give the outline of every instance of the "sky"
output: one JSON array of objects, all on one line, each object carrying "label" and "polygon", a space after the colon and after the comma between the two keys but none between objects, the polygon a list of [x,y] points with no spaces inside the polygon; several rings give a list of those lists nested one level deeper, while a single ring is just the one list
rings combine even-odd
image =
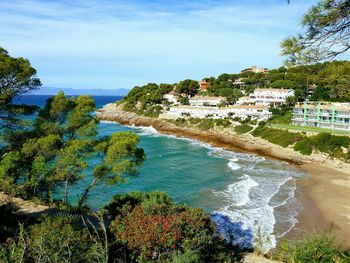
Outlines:
[{"label": "sky", "polygon": [[260,1],[256,0],[245,1],[207,0],[198,1],[184,0],[124,0],[56,0],[0,0],[0,46],[8,50],[10,55],[26,57],[37,70],[37,74],[45,86],[80,89],[116,89],[123,88],[130,89],[135,86],[150,83],[174,83],[187,78],[199,80],[205,77],[218,75],[222,73],[236,73],[245,68],[252,66],[275,68],[281,66],[284,60],[280,55],[280,42],[283,38],[301,32],[300,20],[303,14],[318,1],[310,0],[292,0],[289,6],[285,0]]}]

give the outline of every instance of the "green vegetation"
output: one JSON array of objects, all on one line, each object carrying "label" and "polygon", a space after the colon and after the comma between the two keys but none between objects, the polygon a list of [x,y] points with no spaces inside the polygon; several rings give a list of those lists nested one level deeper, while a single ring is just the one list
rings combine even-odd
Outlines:
[{"label": "green vegetation", "polygon": [[[350,61],[333,61],[309,65],[305,65],[286,68],[282,67],[270,70],[268,74],[248,72],[241,74],[222,74],[217,77],[203,78],[208,84],[206,92],[200,91],[198,83],[193,80],[187,80],[181,81],[177,84],[158,84],[150,83],[142,87],[136,86],[129,93],[120,103],[124,103],[124,110],[134,112],[138,114],[153,117],[158,117],[162,110],[169,106],[169,102],[163,98],[163,94],[173,91],[178,92],[180,105],[189,105],[189,100],[188,96],[193,96],[197,94],[213,96],[222,96],[227,98],[221,106],[229,104],[233,104],[241,97],[254,91],[257,87],[264,88],[286,88],[293,89],[295,93],[295,97],[291,97],[287,99],[287,104],[279,109],[272,109],[274,117],[285,115],[297,101],[302,101],[308,97],[307,91],[309,85],[316,85],[315,93],[308,99],[315,100],[345,101],[350,99]],[[245,84],[242,86],[234,84],[236,79],[241,79]],[[287,123],[288,119],[283,120]]]},{"label": "green vegetation", "polygon": [[226,128],[231,127],[232,123],[230,118],[219,119],[205,118],[195,118],[191,117],[189,118],[178,118],[174,120],[169,119],[167,121],[179,127],[195,127],[204,131],[207,131],[214,128],[215,127],[221,127]]},{"label": "green vegetation", "polygon": [[350,18],[350,5],[348,0],[321,0],[306,13],[301,21],[302,23],[304,34],[298,34],[297,36],[289,37],[282,41],[281,46],[283,55],[288,57],[287,63],[292,64],[303,64],[312,63],[316,61],[329,60],[333,59],[337,56],[346,52],[350,49],[349,41],[350,37],[348,33],[350,26],[348,22]]},{"label": "green vegetation", "polygon": [[326,153],[333,157],[345,160],[348,159],[348,155],[343,152],[343,149],[348,149],[350,144],[350,138],[345,136],[335,136],[328,133],[321,133],[314,136],[307,137],[295,144],[294,150],[298,151],[305,155],[310,155],[313,151]]},{"label": "green vegetation", "polygon": [[262,126],[258,127],[252,131],[252,135],[258,137],[260,137],[270,142],[284,147],[289,147],[287,146],[292,145],[297,142],[302,140],[305,136],[299,133],[292,133],[287,131],[275,129],[270,128]]},{"label": "green vegetation", "polygon": [[344,263],[350,261],[350,252],[342,250],[337,243],[334,236],[327,232],[324,233],[314,234],[306,236],[301,240],[290,246],[287,242],[283,241],[272,258],[285,262],[310,262],[333,263]]},{"label": "green vegetation", "polygon": [[248,132],[252,130],[254,128],[251,126],[246,124],[242,124],[242,125],[235,126],[235,130],[237,134],[243,134]]},{"label": "green vegetation", "polygon": [[350,133],[349,131],[345,130],[337,130],[321,128],[308,126],[304,126],[289,124],[283,124],[279,122],[278,124],[276,123],[275,125],[273,122],[268,124],[274,128],[282,129],[286,129],[304,132],[326,133],[328,133],[336,135],[349,135]]},{"label": "green vegetation", "polygon": [[[104,209],[104,216],[100,215],[77,214],[73,213],[59,213],[55,215],[45,216],[38,221],[21,223],[6,242],[0,244],[0,262],[18,263],[41,262],[47,263],[52,262],[118,262],[122,259],[127,262],[235,262],[235,259],[240,257],[242,251],[237,250],[222,237],[216,234],[214,224],[203,210],[175,204],[167,194],[159,192],[149,193],[133,192],[114,196],[113,201]],[[6,217],[7,213],[13,218],[13,211],[1,209],[2,214]],[[107,218],[112,222],[109,227],[104,223]]]}]

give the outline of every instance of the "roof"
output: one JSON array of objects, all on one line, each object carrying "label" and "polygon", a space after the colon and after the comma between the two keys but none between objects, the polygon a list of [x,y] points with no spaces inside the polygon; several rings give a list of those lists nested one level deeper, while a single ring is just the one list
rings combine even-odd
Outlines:
[{"label": "roof", "polygon": [[[346,111],[350,111],[350,102],[348,103],[337,103],[325,102],[321,102],[321,109],[330,110],[332,110],[334,106],[337,111],[341,110]],[[307,106],[307,108],[312,109],[317,109],[318,103],[308,103]],[[301,103],[297,105],[296,104],[295,108],[304,108],[304,104],[302,103]]]},{"label": "roof", "polygon": [[227,107],[221,108],[224,109],[269,109],[269,106],[263,105],[232,105]]},{"label": "roof", "polygon": [[225,97],[221,97],[207,96],[195,96],[189,99],[192,100],[221,100],[225,99]]},{"label": "roof", "polygon": [[263,88],[261,89],[259,88],[255,90],[254,93],[257,91],[267,91],[278,92],[287,93],[293,91],[293,89],[285,89],[269,88]]}]

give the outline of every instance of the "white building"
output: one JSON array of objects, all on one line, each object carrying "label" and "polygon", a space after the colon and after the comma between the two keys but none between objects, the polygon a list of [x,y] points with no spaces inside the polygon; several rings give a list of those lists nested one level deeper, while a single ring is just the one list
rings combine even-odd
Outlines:
[{"label": "white building", "polygon": [[205,117],[219,118],[218,115],[218,107],[213,107],[193,106],[172,106],[174,107],[170,107],[169,111],[165,113],[167,115],[178,118],[190,117],[199,118],[207,118]]},{"label": "white building", "polygon": [[238,117],[242,119],[248,118],[248,117],[252,119],[262,120],[266,121],[267,120],[271,117],[272,113],[269,111],[269,107],[266,105],[234,105],[226,107],[220,109],[220,115],[225,117],[228,116],[234,117]]},{"label": "white building", "polygon": [[163,95],[163,98],[168,100],[169,102],[174,104],[178,104],[178,102],[179,96],[174,93],[175,92],[169,92],[171,93],[167,93]]},{"label": "white building", "polygon": [[190,106],[216,106],[220,105],[221,102],[225,100],[225,97],[219,97],[201,96],[195,96],[189,99]]},{"label": "white building", "polygon": [[290,89],[276,89],[270,88],[268,89],[256,89],[253,93],[248,96],[250,97],[241,97],[236,103],[239,105],[247,105],[251,104],[258,105],[271,105],[276,106],[281,105],[285,103],[287,98],[293,96],[294,96],[294,90]]},{"label": "white building", "polygon": [[170,108],[166,115],[170,117],[179,118],[189,117],[200,118],[204,118],[208,117],[216,119],[223,118],[231,116],[234,117],[238,117],[243,119],[248,118],[260,120],[268,120],[271,115],[269,111],[269,107],[261,105],[235,105],[231,106],[221,108],[205,106],[207,107],[199,106],[175,106]]}]

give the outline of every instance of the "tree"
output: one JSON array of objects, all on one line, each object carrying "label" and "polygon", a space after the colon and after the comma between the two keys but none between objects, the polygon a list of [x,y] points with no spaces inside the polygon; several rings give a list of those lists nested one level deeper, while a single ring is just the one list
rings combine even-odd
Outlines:
[{"label": "tree", "polygon": [[188,79],[179,82],[176,87],[177,92],[181,94],[185,94],[192,97],[193,96],[198,93],[199,89],[199,85],[197,81]]},{"label": "tree", "polygon": [[272,89],[273,88],[290,89],[294,89],[298,88],[297,82],[296,84],[294,81],[290,80],[277,80],[271,84]]},{"label": "tree", "polygon": [[[21,57],[17,58],[11,57],[6,50],[0,47],[0,130],[4,144],[0,144],[0,148],[6,147],[10,149],[15,148],[21,142],[25,140],[24,130],[29,124],[19,118],[22,115],[30,115],[38,109],[36,106],[18,105],[13,104],[13,98],[24,94],[41,86],[41,82],[36,76],[36,71],[27,59]],[[0,155],[0,160],[5,156]]]},{"label": "tree", "polygon": [[3,191],[16,191],[26,198],[35,196],[48,201],[53,201],[53,193],[58,186],[63,186],[63,202],[68,204],[68,187],[76,182],[86,175],[87,171],[93,169],[88,161],[90,157],[96,159],[94,163],[93,180],[83,192],[79,202],[80,208],[86,200],[89,192],[97,183],[103,181],[113,184],[122,181],[124,175],[136,175],[136,166],[142,163],[144,156],[143,150],[137,147],[139,139],[137,135],[129,132],[115,134],[110,137],[102,138],[97,138],[98,120],[94,113],[96,107],[91,96],[67,97],[62,92],[48,100],[45,106],[40,112],[35,121],[32,138],[28,138],[18,149],[8,151],[5,157],[0,162],[0,186]]},{"label": "tree", "polygon": [[95,156],[99,158],[99,163],[95,164],[93,172],[93,178],[89,185],[85,189],[79,201],[78,208],[81,208],[86,200],[89,192],[96,184],[102,181],[112,185],[125,181],[125,176],[132,175],[136,175],[137,173],[136,167],[144,161],[145,157],[143,149],[137,147],[139,140],[139,138],[137,134],[130,132],[122,132],[114,134],[109,138],[100,141],[94,148]]},{"label": "tree", "polygon": [[302,25],[305,29],[305,33],[300,35],[286,38],[281,43],[282,50],[281,54],[288,57],[287,62],[289,64],[306,64],[318,61],[333,59],[337,56],[346,52],[350,49],[350,0],[321,0],[318,4],[312,7],[304,16],[302,20]]}]

